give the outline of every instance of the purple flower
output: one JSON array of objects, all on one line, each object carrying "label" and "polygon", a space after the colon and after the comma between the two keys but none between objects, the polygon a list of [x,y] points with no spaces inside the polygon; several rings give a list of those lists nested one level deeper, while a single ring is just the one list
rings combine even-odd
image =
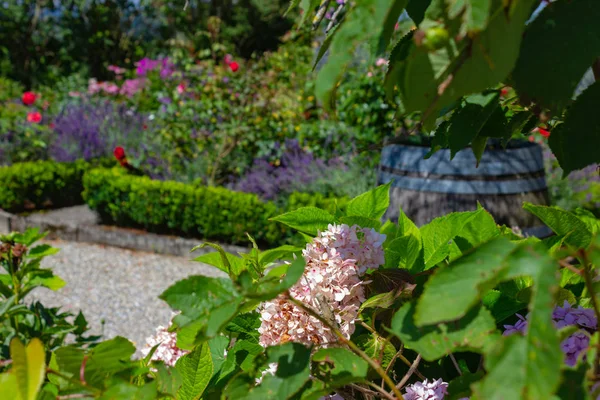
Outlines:
[{"label": "purple flower", "polygon": [[[587,330],[593,331],[597,331],[597,320],[593,309],[586,309],[580,306],[576,308],[572,307],[566,300],[562,307],[556,306],[553,311],[552,318],[557,329],[574,325],[583,328],[570,336],[561,343],[561,348],[565,355],[565,363],[570,366],[576,365],[577,360],[582,353],[586,351],[589,346],[590,339]],[[527,328],[528,320],[521,315],[517,314],[519,321],[514,325],[504,325],[505,330],[502,334],[506,336],[516,333],[524,334]]]},{"label": "purple flower", "polygon": [[443,400],[447,392],[448,384],[441,379],[436,380],[429,383],[427,379],[422,382],[415,383],[406,387],[406,392],[404,396],[404,400]]},{"label": "purple flower", "polygon": [[153,70],[159,65],[160,61],[161,60],[153,60],[148,58],[144,58],[139,61],[136,64],[137,67],[136,72],[138,76],[145,76],[148,72]]}]

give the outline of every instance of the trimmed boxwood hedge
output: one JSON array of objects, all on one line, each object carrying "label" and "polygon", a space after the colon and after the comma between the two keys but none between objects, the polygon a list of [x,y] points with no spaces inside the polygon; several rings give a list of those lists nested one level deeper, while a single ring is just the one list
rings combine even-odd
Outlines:
[{"label": "trimmed boxwood hedge", "polygon": [[91,162],[79,161],[68,163],[62,163],[51,161],[41,161],[17,163],[13,165],[0,167],[0,208],[10,212],[17,213],[42,209],[66,207],[75,205],[84,204],[82,196],[83,186],[83,175],[89,169],[101,166],[114,165],[114,160],[103,159]]},{"label": "trimmed boxwood hedge", "polygon": [[[83,180],[84,189],[83,196],[89,206],[98,212],[104,223],[144,229],[152,232],[182,235],[232,243],[248,243],[247,232],[258,242],[267,245],[277,245],[289,239],[290,233],[279,224],[269,221],[269,218],[291,209],[309,205],[333,209],[337,200],[318,195],[300,194],[292,194],[286,209],[281,209],[271,202],[264,202],[254,194],[233,191],[220,187],[202,187],[171,181],[160,181],[128,174],[121,169],[94,169],[86,173]],[[340,203],[344,203],[346,199],[340,199]]]}]

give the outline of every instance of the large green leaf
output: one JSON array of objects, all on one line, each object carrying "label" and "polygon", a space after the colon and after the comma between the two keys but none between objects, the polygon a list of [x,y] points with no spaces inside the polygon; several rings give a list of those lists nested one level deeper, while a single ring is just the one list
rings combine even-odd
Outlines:
[{"label": "large green leaf", "polygon": [[243,296],[239,293],[230,279],[222,278],[214,278],[202,276],[192,276],[184,280],[179,281],[163,292],[159,297],[168,303],[171,308],[182,311],[175,319],[175,323],[184,328],[178,337],[178,344],[186,348],[193,347],[194,341],[215,336],[225,324],[235,316],[243,300]]},{"label": "large green leaf", "polygon": [[75,377],[79,378],[85,358],[84,376],[85,380],[89,385],[100,388],[104,386],[104,381],[110,376],[118,372],[131,367],[131,357],[135,351],[135,346],[125,338],[121,337],[117,337],[101,343],[86,353],[82,350],[72,346],[61,347],[54,352],[57,364],[61,370]]},{"label": "large green leaf", "polygon": [[319,231],[327,230],[329,224],[334,224],[336,221],[335,217],[329,213],[316,207],[302,207],[298,209],[278,216],[271,219],[272,220],[282,223],[301,232],[303,232],[313,236],[317,235]]},{"label": "large green leaf", "polygon": [[389,190],[392,182],[389,182],[363,194],[356,197],[349,202],[346,207],[346,216],[357,216],[375,219],[381,219],[389,206],[390,201],[389,196]]},{"label": "large green leaf", "polygon": [[482,209],[474,211],[452,213],[442,217],[437,218],[420,228],[421,238],[423,243],[425,267],[430,268],[442,261],[450,255],[450,241],[456,236],[461,234],[463,227],[473,220],[480,214],[486,212]]},{"label": "large green leaf", "polygon": [[436,135],[440,134],[447,136],[447,140],[451,153],[451,159],[455,156],[457,152],[463,149],[471,143],[480,133],[496,109],[499,108],[499,91],[488,91],[482,93],[470,95],[465,98],[459,107],[455,110],[447,124],[443,124],[443,132],[436,132]]},{"label": "large green leaf", "polygon": [[564,122],[552,131],[549,141],[550,146],[564,171],[565,176],[574,170],[582,168],[591,164],[600,162],[600,152],[596,149],[600,148],[600,115],[597,111],[597,105],[600,101],[600,82],[595,82],[582,93],[568,110]]},{"label": "large green leaf", "polygon": [[500,336],[496,329],[496,323],[488,310],[481,306],[472,309],[463,317],[457,321],[435,325],[417,327],[414,320],[415,308],[415,303],[411,302],[404,305],[393,317],[392,322],[391,332],[400,338],[406,347],[420,353],[426,361],[436,360],[455,351],[476,351],[481,352]]},{"label": "large green leaf", "polygon": [[481,246],[474,251],[460,258],[446,267],[440,268],[429,280],[425,285],[424,291],[416,307],[415,321],[418,326],[431,325],[439,322],[456,320],[466,315],[469,309],[480,301],[481,297],[500,282],[502,277],[502,271],[506,268],[505,259],[514,250],[517,245],[502,237],[498,237]]},{"label": "large green leaf", "polygon": [[406,8],[408,13],[410,17],[416,25],[419,25],[423,19],[427,8],[430,4],[432,0],[410,0]]},{"label": "large green leaf", "polygon": [[487,25],[489,17],[489,13],[492,2],[491,0],[446,0],[449,8],[448,13],[449,16],[452,20],[462,15],[462,26],[460,30],[463,35],[467,33],[472,34],[476,33],[485,29]]},{"label": "large green leaf", "polygon": [[276,297],[279,294],[292,287],[300,278],[304,272],[306,262],[304,258],[300,257],[287,266],[281,266],[286,269],[283,277],[278,273],[273,273],[274,269],[256,284],[252,284],[244,294],[248,298],[255,300],[266,301]]},{"label": "large green leaf", "polygon": [[[225,252],[225,256],[219,251],[215,251],[217,252],[212,252],[203,254],[193,259],[194,261],[204,263],[215,267],[227,273],[231,272],[230,271],[230,267],[234,275],[238,275],[244,268],[245,263],[243,259],[239,257],[229,253]],[[227,261],[225,264],[223,257],[225,257]]]},{"label": "large green leaf", "polygon": [[18,384],[16,375],[13,373],[9,373],[5,372],[5,373],[0,374],[0,393],[1,393],[9,399],[22,400],[20,389]]},{"label": "large green leaf", "polygon": [[38,338],[33,338],[26,348],[18,338],[13,338],[10,343],[10,355],[13,361],[11,372],[16,377],[16,381],[20,395],[22,400],[35,400],[44,380],[46,370],[44,345]]},{"label": "large green leaf", "polygon": [[523,208],[530,212],[539,218],[557,234],[565,236],[565,242],[573,246],[584,248],[590,244],[592,238],[592,234],[589,230],[585,222],[572,213],[561,209],[557,207],[551,207],[535,205],[530,203],[524,203]]},{"label": "large green leaf", "polygon": [[396,12],[398,7],[395,3],[388,0],[370,0],[355,3],[345,17],[344,23],[336,30],[329,49],[329,60],[319,71],[316,81],[316,94],[326,107],[332,106],[332,99],[337,85],[343,74],[345,69],[354,59],[357,48],[360,44],[380,40],[384,31],[386,21]]},{"label": "large green leaf", "polygon": [[[560,372],[563,359],[558,333],[554,326],[552,315],[554,304],[554,297],[558,289],[557,270],[556,263],[548,254],[543,243],[531,241],[520,246],[507,258],[504,279],[512,279],[523,276],[533,277],[534,284],[529,305],[528,328],[524,336],[514,335],[503,338],[485,358],[485,366],[488,373],[485,378],[474,386],[475,398],[488,400],[516,398],[525,399],[549,399],[560,383]],[[505,384],[511,382],[510,386]]]},{"label": "large green leaf", "polygon": [[99,400],[153,400],[157,398],[158,391],[156,382],[151,382],[141,386],[139,386],[127,383],[119,383],[111,387],[101,396]]},{"label": "large green leaf", "polygon": [[524,0],[510,3],[510,12],[505,12],[505,0],[492,0],[489,9],[487,27],[477,34],[456,40],[455,36],[459,30],[451,20],[441,0],[432,2],[420,27],[423,31],[439,27],[440,21],[445,20],[450,39],[446,45],[433,50],[424,45],[412,42],[401,52],[409,54],[399,59],[390,58],[390,71],[399,71],[395,82],[406,112],[423,111],[423,121],[426,129],[432,128],[441,111],[465,95],[482,91],[504,80],[513,68],[519,53],[521,39],[525,24],[535,0]]},{"label": "large green leaf", "polygon": [[293,254],[301,252],[302,248],[290,245],[283,245],[278,247],[261,252],[259,256],[259,260],[261,264],[266,265],[277,260],[291,258]]},{"label": "large green leaf", "polygon": [[312,360],[316,362],[332,364],[333,366],[330,372],[333,384],[337,387],[366,378],[369,366],[366,361],[344,348],[328,348],[319,350],[313,355]]},{"label": "large green leaf", "polygon": [[176,368],[179,372],[182,378],[182,384],[177,393],[177,398],[183,400],[198,400],[204,391],[213,374],[213,364],[211,356],[209,344],[205,342],[197,347],[191,352],[185,355],[178,360],[176,364]]},{"label": "large green leaf", "polygon": [[[570,103],[576,88],[585,72],[600,54],[600,36],[595,29],[591,29],[600,19],[600,9],[596,0],[558,0],[543,9],[536,19],[527,26],[518,60],[512,75],[516,89],[520,95],[558,113]],[[581,154],[576,153],[571,157],[578,158]],[[596,99],[590,107],[598,104]],[[569,134],[569,141],[575,139]],[[581,135],[585,132],[572,132]],[[588,118],[595,115],[587,114]],[[531,66],[541,66],[536,68]]]}]

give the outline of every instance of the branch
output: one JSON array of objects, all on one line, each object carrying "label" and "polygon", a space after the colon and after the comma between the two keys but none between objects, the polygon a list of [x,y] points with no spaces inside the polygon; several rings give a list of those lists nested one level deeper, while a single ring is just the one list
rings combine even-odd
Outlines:
[{"label": "branch", "polygon": [[419,353],[411,366],[409,369],[402,379],[396,386],[400,390],[406,383],[417,369],[419,363],[421,359],[421,355]]},{"label": "branch", "polygon": [[[290,302],[317,319],[326,326],[338,337],[339,341],[346,345],[357,355],[362,358],[374,369],[391,389],[398,400],[404,400],[404,399],[401,393],[396,387],[394,383],[391,379],[385,372],[380,365],[373,360],[354,343],[346,338],[340,331],[318,313],[300,301],[292,297],[288,290],[286,294]],[[389,395],[385,390],[384,392]]]}]

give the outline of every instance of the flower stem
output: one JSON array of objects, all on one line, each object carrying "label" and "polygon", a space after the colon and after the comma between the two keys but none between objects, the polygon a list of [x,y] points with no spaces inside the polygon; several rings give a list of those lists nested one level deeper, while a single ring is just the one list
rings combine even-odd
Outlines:
[{"label": "flower stem", "polygon": [[346,345],[357,355],[365,360],[380,376],[392,391],[398,400],[404,400],[402,394],[391,379],[385,372],[380,365],[359,348],[356,344],[349,340],[335,327],[318,313],[300,301],[293,298],[289,292],[287,292],[287,296],[290,302],[317,319],[325,325],[338,337],[339,341]]}]

